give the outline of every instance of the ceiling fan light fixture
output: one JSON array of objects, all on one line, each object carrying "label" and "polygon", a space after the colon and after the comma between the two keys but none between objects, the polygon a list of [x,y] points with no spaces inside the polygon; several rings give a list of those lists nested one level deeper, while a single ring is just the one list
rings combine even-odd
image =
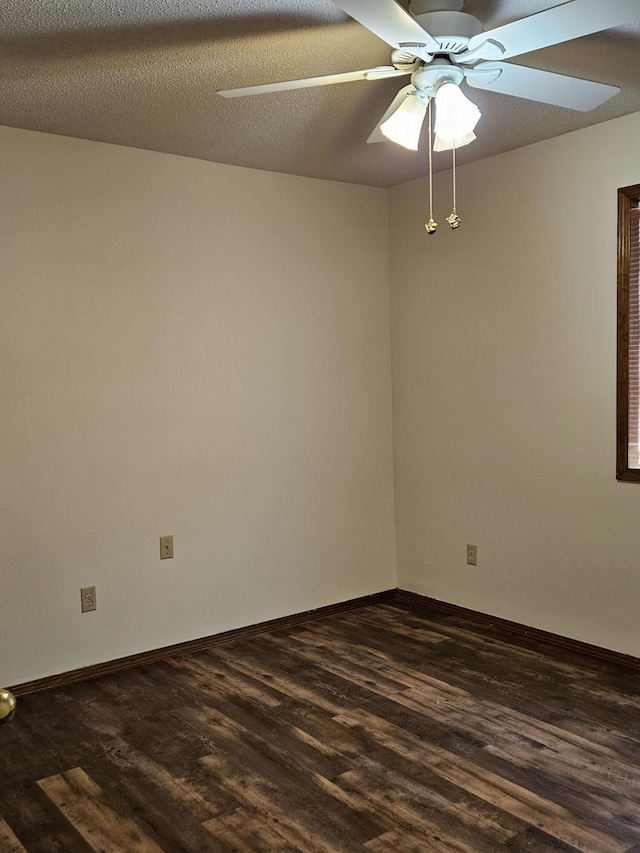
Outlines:
[{"label": "ceiling fan light fixture", "polygon": [[423,93],[417,90],[408,94],[394,113],[380,126],[380,130],[386,138],[410,150],[417,151],[422,127],[427,109],[428,97]]},{"label": "ceiling fan light fixture", "polygon": [[457,148],[467,144],[475,139],[474,129],[481,116],[479,109],[469,100],[455,83],[450,81],[445,81],[438,88],[435,97],[436,115],[434,128],[436,137],[434,150],[439,151]]}]

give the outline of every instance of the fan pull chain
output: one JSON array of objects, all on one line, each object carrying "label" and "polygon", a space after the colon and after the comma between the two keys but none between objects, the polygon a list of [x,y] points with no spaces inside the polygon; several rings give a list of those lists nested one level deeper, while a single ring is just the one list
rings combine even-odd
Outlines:
[{"label": "fan pull chain", "polygon": [[453,183],[453,208],[452,212],[446,221],[447,221],[452,229],[457,229],[460,225],[462,220],[458,216],[456,210],[456,152],[455,141],[452,150],[452,161]]},{"label": "fan pull chain", "polygon": [[432,121],[431,108],[432,98],[429,98],[428,103],[429,144],[429,221],[424,225],[429,234],[436,233],[437,225],[433,218],[433,180],[432,157]]}]

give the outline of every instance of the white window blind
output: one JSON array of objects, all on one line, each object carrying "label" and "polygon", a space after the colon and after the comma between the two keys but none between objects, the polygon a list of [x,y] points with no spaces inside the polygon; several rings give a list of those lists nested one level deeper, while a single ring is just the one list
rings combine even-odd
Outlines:
[{"label": "white window blind", "polygon": [[629,230],[630,234],[629,255],[629,324],[628,333],[629,337],[628,368],[628,468],[640,468],[639,446],[640,422],[640,208],[637,201],[630,211]]},{"label": "white window blind", "polygon": [[618,480],[640,483],[640,184],[618,189],[618,265],[617,269],[618,315],[617,376],[616,476]]}]

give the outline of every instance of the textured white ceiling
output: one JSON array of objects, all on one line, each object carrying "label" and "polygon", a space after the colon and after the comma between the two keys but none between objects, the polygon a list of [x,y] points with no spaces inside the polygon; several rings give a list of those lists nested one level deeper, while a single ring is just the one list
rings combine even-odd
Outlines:
[{"label": "textured white ceiling", "polygon": [[[5,0],[0,11],[0,124],[107,142],[262,169],[379,186],[393,185],[426,174],[427,149],[412,154],[390,143],[366,144],[366,139],[405,78],[373,82],[365,81],[230,100],[216,95],[216,89],[365,68],[389,63],[389,47],[327,0],[111,0],[101,3],[84,0]],[[519,57],[514,62],[621,86],[622,93],[588,114],[476,90],[471,95],[483,113],[475,142],[457,153],[461,164],[640,110],[640,0],[637,23]],[[467,0],[463,9],[483,21],[487,29],[559,4],[556,0]],[[435,155],[436,169],[449,167],[450,154]]]}]

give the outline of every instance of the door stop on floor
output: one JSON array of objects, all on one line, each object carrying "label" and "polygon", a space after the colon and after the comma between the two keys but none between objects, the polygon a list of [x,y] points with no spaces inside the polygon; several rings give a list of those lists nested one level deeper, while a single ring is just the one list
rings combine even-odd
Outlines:
[{"label": "door stop on floor", "polygon": [[15,698],[11,692],[5,689],[0,689],[0,726],[10,721],[14,714],[17,702]]}]

